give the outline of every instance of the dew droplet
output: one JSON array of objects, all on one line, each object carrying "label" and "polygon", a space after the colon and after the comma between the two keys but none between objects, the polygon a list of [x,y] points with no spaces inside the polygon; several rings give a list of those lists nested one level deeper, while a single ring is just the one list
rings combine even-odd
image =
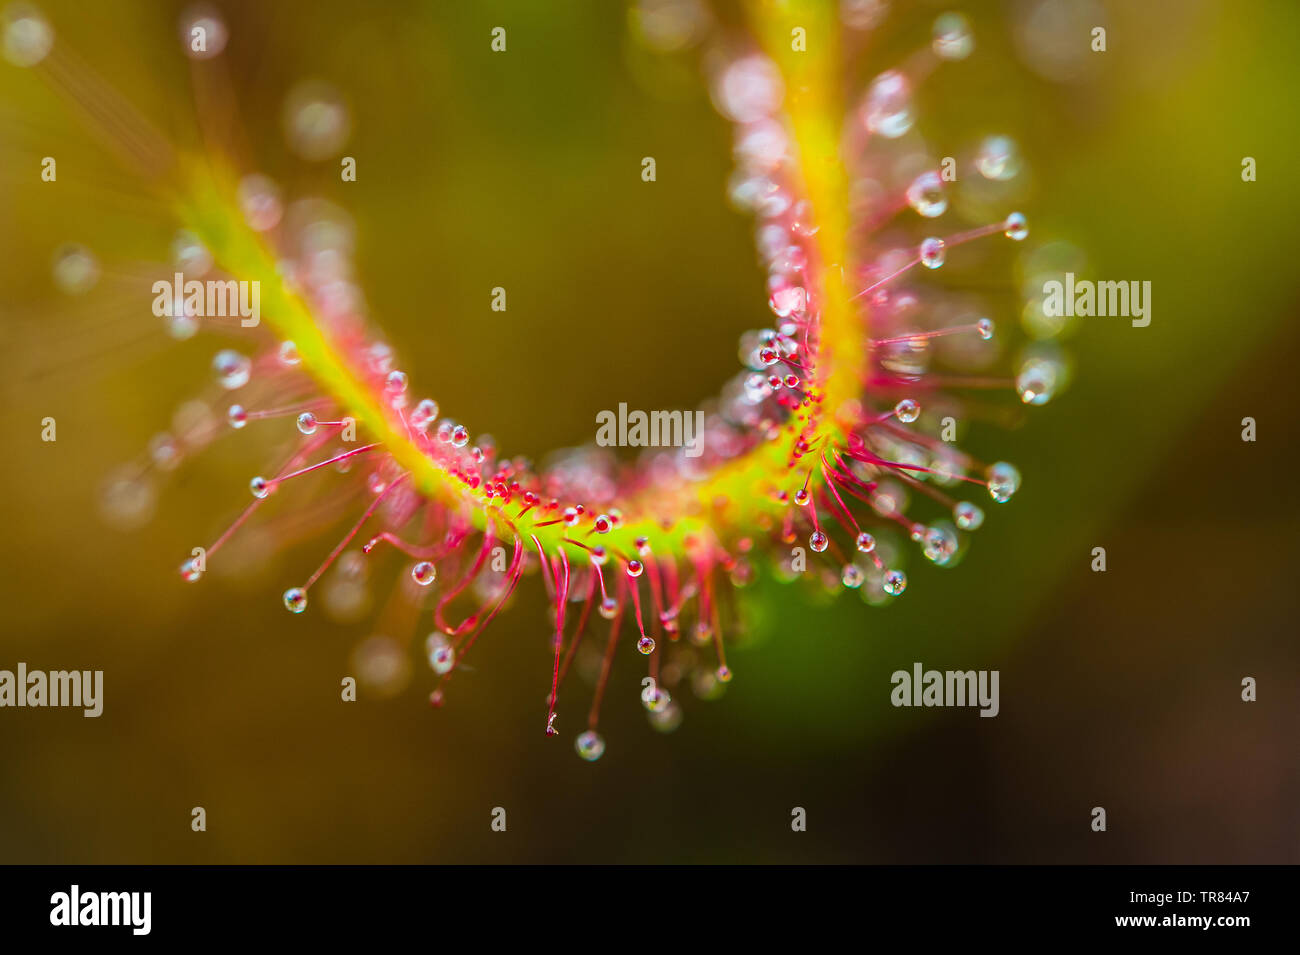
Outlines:
[{"label": "dew droplet", "polygon": [[1014,466],[1006,462],[997,462],[990,466],[986,472],[989,493],[993,500],[999,503],[1006,503],[1017,491],[1020,484],[1020,474]]},{"label": "dew droplet", "polygon": [[394,396],[402,395],[406,393],[408,386],[408,377],[405,372],[398,370],[393,370],[388,373],[385,380],[385,389],[388,394]]},{"label": "dew droplet", "polygon": [[715,672],[716,677],[720,682],[725,683],[730,682],[733,674],[726,665],[720,665]]},{"label": "dew droplet", "polygon": [[177,270],[187,274],[191,278],[197,278],[206,274],[212,267],[213,262],[210,252],[194,234],[187,230],[179,230],[173,239],[171,249],[173,265]]},{"label": "dew droplet", "polygon": [[425,644],[426,655],[432,669],[439,675],[445,675],[455,667],[455,650],[441,633],[435,632],[428,635]]},{"label": "dew droplet", "polygon": [[1023,241],[1029,233],[1026,217],[1022,213],[1014,212],[1009,214],[1004,224],[1004,233],[1006,237],[1016,241]]},{"label": "dew droplet", "polygon": [[180,567],[180,572],[183,579],[188,582],[196,582],[202,575],[202,570],[200,570],[195,559],[191,558],[183,562]]},{"label": "dew droplet", "polygon": [[994,332],[994,323],[986,317],[978,319],[976,324],[978,333],[980,338],[987,341],[992,339]]},{"label": "dew droplet", "polygon": [[467,429],[461,425],[457,425],[452,430],[450,438],[450,442],[452,446],[459,449],[464,447],[468,444],[469,436]]},{"label": "dew droplet", "polygon": [[697,670],[691,675],[692,689],[698,698],[704,700],[715,700],[721,696],[725,688],[717,679],[715,673],[705,670]]},{"label": "dew droplet", "polygon": [[800,506],[806,506],[809,504],[811,497],[810,493],[806,487],[802,487],[794,494],[793,498],[795,503]]},{"label": "dew droplet", "polygon": [[598,611],[603,618],[611,620],[617,615],[619,606],[617,600],[612,597],[605,597],[601,600]]},{"label": "dew droplet", "polygon": [[638,560],[632,559],[627,562],[626,572],[629,577],[635,578],[640,576],[644,569],[643,564]]},{"label": "dew droplet", "polygon": [[652,727],[662,733],[669,733],[675,731],[680,725],[683,719],[683,711],[679,705],[671,701],[666,705],[649,713],[648,718]]},{"label": "dew droplet", "polygon": [[943,239],[936,237],[928,237],[921,242],[919,249],[920,263],[929,269],[938,269],[944,264],[946,253],[946,247]]},{"label": "dew droplet", "polygon": [[691,640],[697,645],[703,646],[707,644],[712,640],[713,634],[712,628],[708,622],[704,621],[698,621],[691,632]]},{"label": "dew droplet", "polygon": [[166,471],[174,470],[179,464],[181,459],[181,448],[171,435],[162,432],[151,439],[148,450],[152,463],[161,470]]},{"label": "dew droplet", "polygon": [[431,585],[435,580],[437,575],[435,566],[432,562],[426,561],[421,561],[414,564],[411,568],[411,577],[417,585],[424,587]]},{"label": "dew droplet", "polygon": [[156,489],[148,478],[131,470],[123,470],[108,479],[103,486],[100,499],[100,511],[105,520],[122,530],[133,530],[148,522],[154,511],[156,500]]},{"label": "dew droplet", "polygon": [[274,485],[262,476],[258,476],[251,479],[249,486],[253,496],[259,499],[266,499],[274,489]]},{"label": "dew droplet", "polygon": [[735,122],[744,124],[753,123],[773,113],[780,107],[784,94],[784,85],[780,70],[770,59],[760,54],[754,54],[736,60],[723,70],[714,89],[714,99],[719,111]]},{"label": "dew droplet", "polygon": [[219,55],[224,49],[228,40],[228,32],[224,21],[206,4],[192,6],[183,14],[180,24],[181,40],[186,56],[195,60],[205,60]]},{"label": "dew droplet", "polygon": [[357,645],[352,655],[351,661],[358,678],[358,682],[378,698],[388,698],[400,692],[406,685],[410,676],[410,668],[405,644],[383,634],[374,634]]},{"label": "dew droplet", "polygon": [[440,410],[438,403],[432,399],[426,398],[418,402],[412,412],[409,419],[411,426],[417,430],[426,431],[437,417]]},{"label": "dew droplet", "polygon": [[177,341],[183,341],[193,337],[198,330],[199,324],[196,318],[181,308],[173,315],[167,319],[166,329],[168,334]]},{"label": "dew droplet", "polygon": [[291,149],[300,157],[312,161],[328,159],[337,154],[346,142],[351,131],[351,119],[347,108],[337,90],[325,83],[309,80],[297,85],[286,99],[283,118],[286,139]]},{"label": "dew droplet", "polygon": [[914,423],[918,418],[921,410],[918,402],[910,398],[899,400],[894,409],[894,413],[898,420],[904,423]]},{"label": "dew droplet", "polygon": [[875,28],[890,10],[887,0],[841,0],[839,12],[840,17],[845,26],[850,30],[863,31]]},{"label": "dew droplet", "polygon": [[907,201],[911,208],[923,217],[934,218],[943,214],[947,208],[947,200],[943,191],[942,179],[937,171],[926,171],[917,176],[909,186],[906,192]]},{"label": "dew droplet", "polygon": [[841,575],[841,580],[844,586],[851,589],[856,589],[860,587],[864,580],[864,574],[861,568],[854,564],[848,564],[843,567]]},{"label": "dew droplet", "polygon": [[66,244],[57,250],[54,257],[52,270],[55,283],[62,292],[72,295],[82,295],[96,284],[100,274],[98,262],[93,253],[84,246],[76,244]]},{"label": "dew droplet", "polygon": [[300,432],[305,435],[312,435],[317,429],[317,420],[315,415],[311,412],[302,412],[297,419],[297,427]]},{"label": "dew droplet", "polygon": [[819,227],[814,218],[814,210],[812,204],[807,200],[801,200],[794,205],[790,228],[795,235],[806,238],[814,235],[818,232]]},{"label": "dew droplet", "polygon": [[922,550],[927,559],[941,566],[947,563],[956,552],[958,542],[954,533],[946,527],[937,527],[929,527],[925,533]]},{"label": "dew droplet", "polygon": [[290,340],[286,340],[281,343],[278,350],[278,359],[283,366],[290,367],[297,366],[301,360],[296,344]]},{"label": "dew droplet", "polygon": [[905,591],[907,584],[907,579],[905,573],[900,570],[891,569],[884,574],[882,585],[884,592],[892,596],[897,596],[901,594]]},{"label": "dew droplet", "polygon": [[858,550],[863,553],[870,553],[876,548],[876,542],[873,536],[865,531],[857,535],[855,543]]},{"label": "dew droplet", "polygon": [[251,361],[245,356],[233,350],[226,349],[219,352],[214,358],[212,367],[219,384],[226,390],[235,390],[248,383],[251,376]]},{"label": "dew droplet", "polygon": [[23,3],[15,3],[5,9],[4,56],[10,63],[23,68],[31,67],[42,61],[52,48],[54,37],[53,30],[40,12],[30,5]]},{"label": "dew droplet", "polygon": [[812,550],[819,553],[823,552],[827,549],[829,542],[829,538],[825,533],[818,530],[809,536],[809,543]]},{"label": "dew droplet", "polygon": [[970,502],[962,501],[955,504],[953,510],[954,518],[958,527],[963,530],[973,531],[979,528],[984,520],[984,514],[981,508]]},{"label": "dew droplet", "polygon": [[591,762],[599,760],[605,751],[606,744],[602,736],[593,730],[588,730],[578,735],[575,741],[575,750],[582,759]]},{"label": "dew droplet", "polygon": [[672,701],[671,696],[667,691],[660,688],[654,683],[650,681],[641,692],[641,700],[646,709],[652,712],[659,710],[669,705]]},{"label": "dew droplet", "polygon": [[969,56],[975,46],[968,19],[959,12],[946,12],[935,19],[932,34],[932,48],[935,54],[942,59],[951,61],[962,60]]},{"label": "dew droplet", "polygon": [[983,140],[978,151],[975,163],[979,173],[987,179],[998,181],[1006,181],[1015,177],[1019,171],[1020,163],[1016,142],[1007,136],[990,136]]},{"label": "dew droplet", "polygon": [[871,84],[861,111],[861,118],[869,131],[889,139],[899,138],[912,127],[911,100],[909,84],[904,75],[894,70],[889,70],[876,77]]},{"label": "dew droplet", "polygon": [[771,394],[772,389],[765,376],[756,372],[745,377],[743,388],[745,399],[750,404],[759,404]]},{"label": "dew droplet", "polygon": [[306,591],[298,586],[285,591],[283,595],[283,601],[285,606],[291,613],[298,614],[302,613],[306,608],[308,600]]},{"label": "dew droplet", "polygon": [[258,174],[250,174],[242,179],[238,185],[237,196],[242,213],[249,227],[258,232],[265,232],[275,228],[279,223],[283,214],[283,209],[279,187],[268,177]]},{"label": "dew droplet", "polygon": [[769,305],[773,312],[781,319],[802,315],[806,308],[806,289],[797,285],[782,284],[771,292],[769,299]]},{"label": "dew droplet", "polygon": [[1055,394],[1061,366],[1054,360],[1042,358],[1030,358],[1023,363],[1016,379],[1016,389],[1022,401],[1026,404],[1038,406],[1047,403]]},{"label": "dew droplet", "polygon": [[650,636],[641,636],[637,642],[637,650],[643,655],[648,655],[654,652],[656,645],[655,641]]}]

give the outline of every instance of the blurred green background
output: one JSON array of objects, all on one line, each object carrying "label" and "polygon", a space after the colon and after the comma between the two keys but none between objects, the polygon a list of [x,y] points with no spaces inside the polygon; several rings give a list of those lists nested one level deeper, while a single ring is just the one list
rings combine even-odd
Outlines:
[{"label": "blurred green background", "polygon": [[[281,553],[251,581],[180,582],[176,564],[245,502],[245,480],[264,466],[256,438],[229,438],[173,475],[150,526],[128,535],[104,528],[95,501],[102,476],[139,453],[206,373],[215,339],[171,343],[145,309],[113,293],[141,262],[163,262],[172,226],[34,73],[0,63],[0,418],[8,435],[0,580],[0,667],[104,669],[105,713],[95,721],[66,710],[0,710],[0,862],[475,862],[479,861],[1300,862],[1300,655],[1296,647],[1297,284],[1289,261],[1299,189],[1294,171],[1297,4],[1180,2],[1063,5],[1069,15],[1106,25],[1109,45],[1066,82],[1044,78],[1018,55],[1015,29],[1059,9],[1039,2],[966,4],[977,31],[976,55],[940,71],[920,94],[920,127],[937,146],[1003,130],[1017,137],[1032,168],[1032,238],[1063,238],[1086,250],[1090,276],[1153,282],[1152,325],[1084,319],[1067,342],[1076,367],[1074,387],[1014,432],[975,431],[973,452],[1018,463],[1026,483],[1013,504],[992,514],[959,570],[909,565],[909,594],[883,610],[764,582],[750,593],[751,634],[729,660],[737,675],[721,702],[687,701],[685,724],[669,737],[652,731],[637,700],[639,667],[617,666],[601,720],[609,751],[587,765],[571,749],[590,692],[575,679],[561,697],[558,741],[540,734],[550,663],[536,580],[476,646],[473,673],[455,681],[443,710],[429,711],[427,669],[397,698],[341,704],[337,686],[367,628],[284,614],[277,595],[315,566],[331,535]],[[417,389],[509,451],[534,455],[590,440],[596,409],[693,407],[736,370],[736,336],[768,322],[749,220],[726,205],[730,131],[711,107],[695,54],[652,55],[634,39],[622,4],[574,3],[222,3],[232,38],[225,54],[253,164],[296,192],[329,196],[355,216],[360,285]],[[180,3],[43,3],[61,44],[110,81],[178,143],[196,141],[187,66],[176,43]],[[358,182],[291,157],[280,129],[283,96],[304,76],[332,81],[351,103]],[[929,667],[1001,670],[1002,715],[891,708],[889,674],[917,660]],[[50,280],[49,257],[66,240],[95,248],[106,274],[85,299],[61,297]],[[863,66],[866,76],[908,54],[946,3],[897,13]],[[43,155],[59,158],[58,184],[38,181]],[[508,28],[508,54],[489,52],[489,29]],[[505,315],[488,311],[491,287],[509,289]],[[1239,702],[1241,677],[1259,680],[1259,702]],[[1089,572],[1092,547],[1107,547],[1109,572]],[[489,831],[491,807],[508,809],[509,832]],[[58,418],[58,443],[40,442],[42,416]],[[207,809],[208,832],[190,832],[190,807]],[[1089,810],[1108,810],[1109,832],[1090,832]],[[1241,157],[1257,157],[1259,181],[1241,182]],[[790,832],[791,807],[807,808],[808,832]],[[643,155],[659,163],[653,187],[638,179]],[[1258,443],[1239,440],[1245,415],[1259,420]]]}]

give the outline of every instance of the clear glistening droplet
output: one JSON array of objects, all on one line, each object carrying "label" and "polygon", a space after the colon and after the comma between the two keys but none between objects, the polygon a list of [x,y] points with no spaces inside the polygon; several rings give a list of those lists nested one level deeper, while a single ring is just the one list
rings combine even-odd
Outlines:
[{"label": "clear glistening droplet", "polygon": [[1022,366],[1016,380],[1016,389],[1023,403],[1037,406],[1047,403],[1055,394],[1060,372],[1060,365],[1053,360],[1042,358],[1030,358]]},{"label": "clear glistening droplet", "polygon": [[909,84],[905,76],[898,71],[890,70],[879,75],[870,85],[862,110],[862,119],[869,132],[891,139],[898,138],[907,132],[912,126],[911,100]]},{"label": "clear glistening droplet", "polygon": [[63,293],[73,295],[84,294],[96,284],[100,274],[98,262],[93,253],[85,245],[69,244],[59,248],[55,255],[53,265],[53,275],[55,283]]},{"label": "clear glistening droplet", "polygon": [[961,501],[954,505],[953,511],[955,522],[960,529],[972,531],[977,529],[983,524],[984,514],[981,508],[971,502]]},{"label": "clear glistening droplet", "polygon": [[455,664],[455,650],[441,633],[435,632],[427,636],[425,647],[427,657],[434,672],[440,675],[444,675],[452,670]]},{"label": "clear glistening droplet", "polygon": [[1029,233],[1026,217],[1022,213],[1012,212],[1006,219],[1004,225],[1004,233],[1006,237],[1016,241],[1023,241]]},{"label": "clear glistening droplet", "polygon": [[976,159],[976,166],[981,175],[988,179],[996,181],[1005,181],[1014,178],[1019,171],[1020,163],[1016,142],[1007,136],[991,136],[982,141]]},{"label": "clear glistening droplet", "polygon": [[289,589],[284,592],[283,599],[286,609],[295,614],[301,614],[306,608],[308,600],[306,591],[301,588],[295,587]]},{"label": "clear glistening droplet", "polygon": [[929,269],[938,269],[944,264],[946,253],[946,247],[943,239],[936,237],[929,237],[922,241],[919,248],[919,256],[922,265]]},{"label": "clear glistening droplet", "polygon": [[947,563],[955,553],[957,548],[957,540],[954,533],[946,527],[930,527],[925,532],[922,549],[926,558],[941,566]]},{"label": "clear glistening droplet", "polygon": [[989,493],[993,500],[999,503],[1005,503],[1014,495],[1019,488],[1021,479],[1018,471],[1014,466],[1006,462],[997,462],[989,467],[986,473]]},{"label": "clear glistening droplet", "polygon": [[328,159],[336,155],[346,142],[351,131],[351,119],[347,108],[337,90],[330,85],[317,81],[307,81],[294,88],[286,99],[283,119],[286,139],[291,149],[302,158],[315,161]]},{"label": "clear glistening droplet", "polygon": [[575,741],[575,750],[582,759],[591,762],[598,760],[603,755],[606,745],[602,736],[594,731],[589,730],[580,734]]},{"label": "clear glistening droplet", "polygon": [[907,189],[906,196],[909,206],[920,215],[927,218],[933,218],[941,215],[947,210],[947,200],[944,194],[942,180],[938,172],[928,171],[916,177]]},{"label": "clear glistening droplet", "polygon": [[235,390],[248,383],[251,376],[251,361],[245,356],[233,350],[221,350],[214,358],[212,367],[219,384],[227,390]]},{"label": "clear glistening droplet", "polygon": [[283,214],[283,208],[279,187],[268,177],[258,174],[250,174],[240,181],[237,191],[237,198],[246,222],[255,231],[266,232],[278,225]]},{"label": "clear glistening droplet", "polygon": [[53,31],[48,22],[35,8],[25,3],[15,3],[5,9],[4,55],[9,62],[18,67],[31,67],[42,61],[52,48],[54,37]]},{"label": "clear glistening droplet", "polygon": [[948,12],[937,17],[933,25],[932,38],[932,48],[936,55],[943,59],[952,61],[964,59],[969,56],[975,45],[968,20],[964,15],[954,12]]},{"label": "clear glistening droplet", "polygon": [[921,410],[918,402],[913,399],[907,398],[899,401],[895,406],[894,413],[899,421],[905,423],[914,423],[918,418]]}]

